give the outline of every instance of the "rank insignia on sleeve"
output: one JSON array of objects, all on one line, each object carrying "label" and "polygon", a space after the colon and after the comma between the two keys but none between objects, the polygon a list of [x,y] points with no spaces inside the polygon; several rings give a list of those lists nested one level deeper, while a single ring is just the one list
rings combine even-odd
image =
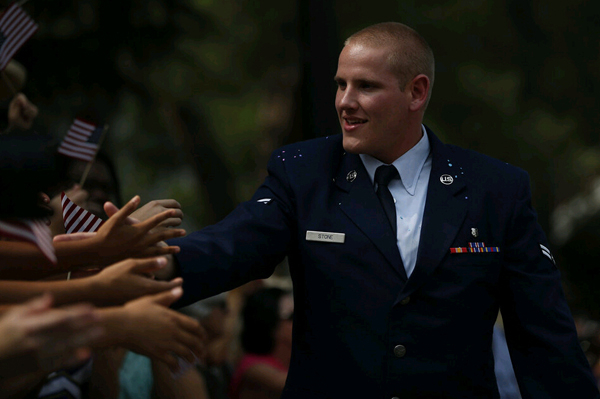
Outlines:
[{"label": "rank insignia on sleeve", "polygon": [[546,257],[555,265],[556,265],[555,259],[554,258],[549,249],[545,246],[539,243],[542,254]]}]

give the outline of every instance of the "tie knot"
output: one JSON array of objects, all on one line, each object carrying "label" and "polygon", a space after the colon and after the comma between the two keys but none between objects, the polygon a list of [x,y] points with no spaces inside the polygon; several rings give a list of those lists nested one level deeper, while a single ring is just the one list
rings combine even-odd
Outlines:
[{"label": "tie knot", "polygon": [[395,166],[391,165],[380,165],[376,170],[374,179],[376,183],[380,186],[387,186],[391,180],[396,179],[394,178],[399,178],[399,174]]}]

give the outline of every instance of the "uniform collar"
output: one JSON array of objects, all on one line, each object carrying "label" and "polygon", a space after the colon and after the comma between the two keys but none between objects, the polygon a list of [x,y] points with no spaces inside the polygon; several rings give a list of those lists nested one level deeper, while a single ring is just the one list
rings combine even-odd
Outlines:
[{"label": "uniform collar", "polygon": [[[417,144],[404,154],[392,163],[396,168],[400,174],[402,185],[411,196],[414,196],[417,183],[421,171],[430,153],[430,145],[427,132],[424,126],[422,125],[423,136]],[[374,184],[374,177],[376,169],[384,163],[369,155],[365,154],[359,154],[372,183]]]}]

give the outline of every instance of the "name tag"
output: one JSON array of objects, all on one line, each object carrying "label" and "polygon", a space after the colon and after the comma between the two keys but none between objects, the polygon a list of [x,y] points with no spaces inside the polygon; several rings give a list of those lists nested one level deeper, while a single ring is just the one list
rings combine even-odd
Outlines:
[{"label": "name tag", "polygon": [[306,240],[309,241],[330,242],[333,243],[345,243],[345,234],[343,233],[328,232],[316,231],[306,231]]}]

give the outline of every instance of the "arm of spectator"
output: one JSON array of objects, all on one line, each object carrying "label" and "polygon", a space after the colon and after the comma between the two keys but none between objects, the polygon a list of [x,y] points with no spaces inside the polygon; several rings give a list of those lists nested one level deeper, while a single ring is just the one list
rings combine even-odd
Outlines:
[{"label": "arm of spectator", "polygon": [[57,305],[67,304],[84,301],[89,302],[97,306],[110,306],[119,305],[142,296],[154,294],[175,288],[182,285],[181,277],[168,282],[151,279],[153,272],[163,267],[167,263],[163,257],[145,259],[128,259],[109,266],[93,276],[74,280],[48,281],[0,281],[0,303],[19,303],[47,292],[52,294]]},{"label": "arm of spectator", "polygon": [[[168,239],[183,236],[186,231],[179,229],[165,229],[155,232],[150,231],[165,220],[177,214],[176,210],[172,209],[160,213],[144,221],[133,224],[128,223],[129,216],[140,202],[137,195],[120,210],[109,218],[94,235],[82,236],[74,236],[69,240],[59,240],[54,243],[58,264],[53,266],[32,243],[15,241],[0,241],[0,256],[2,260],[0,267],[0,278],[7,279],[36,279],[53,274],[66,271],[97,266],[105,266],[130,257],[141,258],[171,254],[179,251],[179,247],[164,245],[155,245]],[[83,237],[88,239],[74,239]]]},{"label": "arm of spectator", "polygon": [[[156,228],[166,228],[180,225],[183,217],[183,213],[181,210],[181,206],[176,200],[170,199],[166,200],[157,200],[151,201],[132,214],[131,217],[142,221],[159,213],[165,210],[172,209],[176,209],[177,211],[175,217],[167,219]],[[167,261],[166,267],[156,273],[156,277],[161,280],[170,280],[176,277],[176,270],[172,254],[166,255]],[[117,213],[120,210],[110,202],[105,208],[107,215],[111,216]],[[164,247],[168,245],[164,242],[161,242],[157,244]]]},{"label": "arm of spectator", "polygon": [[[162,200],[153,200],[133,212],[130,217],[135,220],[140,221],[144,221],[167,210],[173,209],[175,212],[174,216],[167,219],[158,224],[153,230],[154,231],[171,227],[180,226],[183,218],[183,213],[181,209],[181,205],[174,199],[164,199]],[[118,212],[118,208],[111,203],[106,211],[109,216]]]},{"label": "arm of spectator", "polygon": [[103,325],[107,331],[105,340],[100,344],[101,347],[114,346],[121,346],[140,354],[166,363],[173,372],[178,370],[178,362],[175,355],[179,356],[190,362],[194,362],[194,355],[200,358],[204,356],[204,350],[205,332],[197,321],[166,307],[181,297],[183,290],[178,287],[159,294],[143,297],[129,302],[122,307],[100,309]]},{"label": "arm of spectator", "polygon": [[[58,242],[54,244],[59,262],[63,262],[75,268],[93,265],[103,266],[130,257],[142,258],[176,253],[180,248],[172,246],[157,246],[156,243],[172,238],[183,236],[186,231],[179,229],[165,229],[156,232],[150,231],[162,222],[178,214],[174,209],[167,210],[138,223],[131,224],[128,220],[130,216],[139,204],[139,196],[135,196],[120,210],[109,218],[100,228],[95,236],[85,240],[69,242]],[[110,207],[111,203],[107,203],[104,207]]]},{"label": "arm of spectator", "polygon": [[120,388],[119,372],[124,358],[125,352],[123,348],[115,348],[95,349],[94,354],[93,368],[88,386],[88,392],[86,397],[89,399],[115,399],[119,398]]},{"label": "arm of spectator", "polygon": [[268,392],[277,398],[283,391],[283,390],[287,376],[286,372],[278,370],[265,364],[257,364],[248,368],[240,385],[240,396],[242,396],[241,392],[245,390],[251,391],[257,389]]},{"label": "arm of spectator", "polygon": [[164,363],[152,360],[152,366],[154,381],[154,394],[156,399],[169,399],[173,398],[182,399],[210,399],[207,390],[204,379],[196,367],[192,367],[179,377],[174,377],[172,372]]},{"label": "arm of spectator", "polygon": [[52,299],[51,295],[46,295],[34,299],[24,304],[15,306],[0,318],[0,374],[5,378],[20,376],[41,371],[47,373],[62,368],[67,368],[89,358],[91,354],[90,346],[101,337],[104,331],[99,324],[99,316],[91,305],[80,304],[58,309],[51,309]]},{"label": "arm of spectator", "polygon": [[38,108],[28,100],[28,98],[23,93],[19,93],[10,101],[8,112],[8,126],[7,130],[11,130],[18,127],[21,130],[27,130],[32,127],[33,121],[38,114]]}]

